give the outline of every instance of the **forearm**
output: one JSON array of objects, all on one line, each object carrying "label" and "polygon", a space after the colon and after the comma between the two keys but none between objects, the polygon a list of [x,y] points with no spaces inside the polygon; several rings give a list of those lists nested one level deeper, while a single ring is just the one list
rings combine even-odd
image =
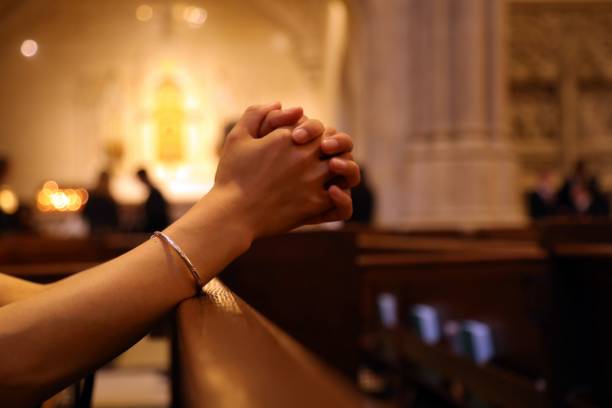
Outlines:
[{"label": "forearm", "polygon": [[38,284],[0,273],[0,307],[4,306],[9,304],[29,297],[39,293],[49,285]]},{"label": "forearm", "polygon": [[[156,238],[141,245],[123,256],[57,283],[37,296],[0,308],[0,406],[24,406],[37,402],[81,377],[126,349],[149,331],[153,324],[182,300],[195,294],[193,281],[180,259]],[[192,259],[207,281],[249,246],[248,235],[233,223],[223,219],[225,214],[219,211],[215,198],[200,201],[198,211],[206,216],[188,215],[167,229],[167,233],[180,244]],[[200,256],[195,249],[207,248]]]},{"label": "forearm", "polygon": [[[195,293],[194,282],[180,259],[158,238],[143,244],[123,256],[54,284],[36,296],[23,298],[0,308],[0,406],[30,406],[42,400],[120,353],[144,335],[157,320],[181,301]],[[210,280],[230,262],[248,248],[253,238],[282,232],[322,215],[333,208],[334,195],[323,187],[332,178],[333,163],[321,159],[320,143],[314,140],[295,146],[290,129],[279,128],[262,137],[256,137],[267,113],[280,108],[279,104],[249,107],[228,136],[219,163],[212,192],[202,199],[183,217],[165,231],[188,255],[199,270],[204,281]],[[330,221],[341,218],[333,216],[318,219]]]}]

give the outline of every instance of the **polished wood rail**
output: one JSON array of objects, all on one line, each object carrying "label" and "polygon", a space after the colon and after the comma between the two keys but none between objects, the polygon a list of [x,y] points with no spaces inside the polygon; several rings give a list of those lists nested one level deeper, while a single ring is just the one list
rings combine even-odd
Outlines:
[{"label": "polished wood rail", "polygon": [[205,288],[206,297],[190,299],[182,303],[177,310],[176,325],[174,381],[175,406],[192,407],[239,408],[312,407],[360,407],[371,406],[348,382],[318,360],[313,355],[244,302],[217,280],[213,280]]}]

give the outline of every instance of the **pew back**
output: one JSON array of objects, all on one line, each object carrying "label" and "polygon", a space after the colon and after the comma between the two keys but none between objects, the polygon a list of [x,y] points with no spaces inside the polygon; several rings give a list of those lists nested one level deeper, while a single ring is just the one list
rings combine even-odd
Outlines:
[{"label": "pew back", "polygon": [[175,401],[177,406],[192,407],[238,408],[313,407],[363,407],[368,404],[356,390],[320,362],[301,346],[216,280],[212,280],[205,288],[206,297],[187,300],[180,305],[177,312],[177,358],[174,378],[177,383]]},{"label": "pew back", "polygon": [[[398,301],[397,348],[408,365],[421,367],[404,371],[406,376],[428,387],[433,385],[418,374],[425,368],[450,381],[456,381],[486,401],[503,407],[522,406],[542,406],[548,399],[546,388],[551,378],[551,294],[550,267],[545,254],[529,251],[521,254],[517,251],[503,252],[453,252],[433,254],[395,254],[363,255],[358,258],[358,265],[362,268],[363,312],[366,332],[375,332],[380,329],[377,299],[380,294],[393,294]],[[438,345],[428,346],[410,332],[410,308],[419,303],[436,308],[443,326],[451,322],[458,324],[466,320],[476,320],[487,324],[492,330],[496,355],[486,366],[480,366],[454,354],[452,340],[444,337]]]}]

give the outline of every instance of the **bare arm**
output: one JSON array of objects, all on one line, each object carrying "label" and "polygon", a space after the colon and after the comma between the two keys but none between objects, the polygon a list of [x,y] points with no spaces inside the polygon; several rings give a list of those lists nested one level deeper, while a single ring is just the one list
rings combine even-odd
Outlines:
[{"label": "bare arm", "polygon": [[[148,332],[153,324],[178,303],[194,294],[193,282],[181,263],[172,253],[164,249],[160,241],[151,240],[118,258],[57,283],[50,289],[30,298],[0,308],[0,401],[2,406],[29,406],[41,401],[112,358],[127,348]],[[208,197],[201,203],[200,209],[207,212],[206,217],[195,225],[176,224],[166,230],[191,256],[205,278],[209,279],[249,246],[248,231],[242,231],[238,223],[227,222],[225,215],[218,207],[225,199]]]},{"label": "bare arm", "polygon": [[21,300],[41,292],[45,287],[45,285],[30,282],[14,277],[0,273],[0,307],[4,306],[16,301]]},{"label": "bare arm", "polygon": [[[0,309],[0,405],[24,407],[36,404],[120,353],[148,332],[153,324],[182,300],[192,296],[195,292],[193,281],[178,257],[156,239],[149,241],[120,257],[59,282],[38,294],[9,304]],[[319,141],[301,146],[292,145],[291,131],[285,129],[273,132],[262,139],[253,138],[264,117],[273,107],[256,107],[248,110],[229,137],[220,162],[213,190],[165,232],[175,240],[190,257],[206,282],[218,274],[227,264],[248,248],[254,238],[287,230],[333,208],[333,202],[323,185],[330,174],[329,163],[320,160]]]}]

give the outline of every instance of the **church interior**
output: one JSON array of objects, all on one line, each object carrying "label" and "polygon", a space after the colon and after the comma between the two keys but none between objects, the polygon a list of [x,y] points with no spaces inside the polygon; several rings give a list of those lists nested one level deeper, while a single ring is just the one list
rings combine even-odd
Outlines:
[{"label": "church interior", "polygon": [[306,115],[351,136],[362,182],[352,190],[353,214],[349,220],[315,225],[256,240],[248,251],[226,267],[201,301],[182,303],[131,348],[47,400],[42,407],[146,408],[171,407],[603,407],[612,405],[612,300],[612,219],[612,0],[0,0],[0,273],[43,284],[51,284],[129,252],[181,216],[212,188],[225,137],[247,106],[280,101],[284,108],[300,106]]}]

